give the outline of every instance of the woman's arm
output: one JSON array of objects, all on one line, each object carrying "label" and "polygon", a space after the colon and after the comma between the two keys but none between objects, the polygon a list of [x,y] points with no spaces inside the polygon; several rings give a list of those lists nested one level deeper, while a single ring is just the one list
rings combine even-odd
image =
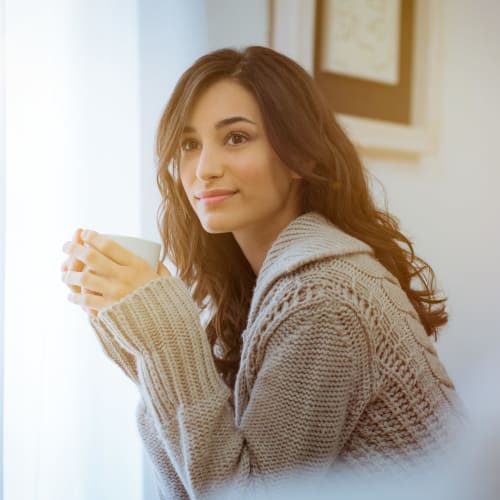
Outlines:
[{"label": "woman's arm", "polygon": [[[155,474],[160,478],[159,485],[159,490],[162,500],[171,499],[180,499],[189,498],[164,448],[164,443],[160,440],[155,431],[149,415],[142,400],[140,400],[137,410],[137,423],[139,432],[142,438],[146,449],[152,458],[155,466]],[[97,314],[95,310],[82,306],[88,315],[89,323],[94,330],[101,345],[106,355],[119,366],[122,370],[134,383],[138,384],[137,362],[134,354],[122,346],[105,325],[96,319]],[[85,263],[71,255],[63,263],[61,270],[80,273],[85,269]],[[72,243],[79,245],[83,244],[80,228],[73,235]],[[170,276],[168,270],[163,264],[158,263],[158,272],[160,276]],[[71,291],[79,294],[82,287],[69,285]],[[85,290],[90,295],[97,293],[91,290]]]},{"label": "woman's arm", "polygon": [[130,379],[136,384],[138,383],[137,369],[135,356],[120,345],[113,335],[103,323],[99,322],[96,318],[88,315],[89,323],[94,330],[101,346],[108,358],[115,362]]},{"label": "woman's arm", "polygon": [[[143,442],[144,447],[150,458],[155,474],[158,479],[159,491],[163,500],[171,499],[180,500],[189,498],[178,475],[175,470],[164,447],[164,443],[158,436],[143,400],[138,403],[136,415],[138,430]],[[135,356],[122,347],[103,323],[97,321],[95,317],[89,316],[89,322],[93,328],[106,355],[119,366],[122,370],[134,383],[138,385],[138,376]]]},{"label": "woman's arm", "polygon": [[159,437],[154,427],[154,424],[143,400],[141,399],[137,407],[136,415],[139,434],[144,444],[144,447],[150,459],[157,482],[157,487],[162,499],[183,500],[190,499],[168,455],[165,450],[164,443]]},{"label": "woman's arm", "polygon": [[176,277],[156,279],[100,313],[98,317],[129,351],[136,353],[140,391],[157,432],[188,493],[195,497],[230,482],[244,486],[253,476],[288,473],[300,468],[332,464],[342,446],[346,427],[353,426],[369,397],[370,375],[368,350],[364,333],[354,314],[332,307],[331,300],[320,298],[305,308],[292,310],[270,325],[262,335],[265,354],[256,369],[257,373],[247,404],[237,422],[230,400],[231,393],[216,371],[209,343],[199,321],[198,314],[187,289]]}]

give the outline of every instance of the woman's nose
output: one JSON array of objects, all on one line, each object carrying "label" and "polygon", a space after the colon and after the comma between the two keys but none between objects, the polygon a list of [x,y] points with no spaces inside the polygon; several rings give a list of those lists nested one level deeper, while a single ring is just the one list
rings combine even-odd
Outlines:
[{"label": "woman's nose", "polygon": [[221,160],[219,156],[212,148],[204,147],[201,152],[199,156],[198,161],[196,172],[197,178],[201,180],[207,180],[212,178],[216,178],[222,176],[223,170]]}]

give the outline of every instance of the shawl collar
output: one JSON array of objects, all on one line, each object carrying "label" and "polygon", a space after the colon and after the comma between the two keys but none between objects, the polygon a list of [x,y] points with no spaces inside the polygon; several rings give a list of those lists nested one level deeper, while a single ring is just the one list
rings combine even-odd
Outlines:
[{"label": "shawl collar", "polygon": [[306,264],[326,258],[344,256],[361,253],[373,254],[373,249],[364,242],[349,235],[340,229],[319,213],[309,212],[295,219],[280,233],[268,252],[256,281],[249,317],[249,322],[253,322],[263,299],[270,287],[281,277],[291,273]]}]

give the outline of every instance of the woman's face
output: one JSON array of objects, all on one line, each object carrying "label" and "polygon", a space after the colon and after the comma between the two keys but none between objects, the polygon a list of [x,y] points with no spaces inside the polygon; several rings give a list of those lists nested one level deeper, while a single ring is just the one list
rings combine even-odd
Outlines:
[{"label": "woman's face", "polygon": [[181,142],[180,175],[185,192],[204,229],[210,233],[233,232],[236,238],[245,234],[255,236],[265,232],[269,236],[280,231],[291,221],[299,215],[299,199],[298,190],[300,177],[292,171],[280,160],[268,141],[258,105],[252,94],[235,81],[221,80],[204,91],[195,102],[187,119]]}]

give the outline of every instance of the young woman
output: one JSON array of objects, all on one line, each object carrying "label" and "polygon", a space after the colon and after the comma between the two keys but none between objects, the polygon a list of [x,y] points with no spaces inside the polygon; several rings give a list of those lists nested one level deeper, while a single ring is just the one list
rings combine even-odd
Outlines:
[{"label": "young woman", "polygon": [[412,243],[399,230],[395,218],[375,206],[358,155],[305,70],[286,57],[265,47],[250,47],[242,51],[219,50],[198,59],[180,78],[162,117],[157,134],[158,183],[163,199],[159,225],[166,255],[174,262],[179,276],[172,276],[160,262],[156,271],[121,246],[94,231],[79,232],[64,247],[69,256],[63,265],[63,281],[73,289],[70,300],[84,308],[106,352],[137,385],[141,396],[137,414],[140,433],[155,468],[162,497],[195,498],[227,483],[244,485],[256,478],[285,478],[299,470],[327,469],[341,463],[378,468],[390,463],[405,463],[447,443],[451,416],[459,413],[453,386],[438,358],[430,339],[447,320],[443,298],[437,298],[432,269],[414,253]]}]

